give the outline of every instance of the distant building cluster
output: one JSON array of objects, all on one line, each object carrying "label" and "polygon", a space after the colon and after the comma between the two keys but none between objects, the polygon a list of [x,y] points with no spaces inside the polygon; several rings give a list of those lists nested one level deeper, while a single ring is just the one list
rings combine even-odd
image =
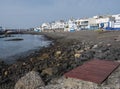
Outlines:
[{"label": "distant building cluster", "polygon": [[57,32],[55,31],[60,32],[64,31],[66,32],[68,31],[69,32],[83,30],[95,30],[99,29],[110,30],[120,30],[120,14],[116,14],[118,15],[112,15],[98,16],[94,16],[91,18],[74,19],[71,19],[65,22],[64,20],[56,21],[55,21],[51,23],[43,23],[41,26],[34,28],[34,31],[41,32]]},{"label": "distant building cluster", "polygon": [[65,22],[64,20],[56,21],[49,23],[43,23],[42,25],[35,28],[34,27],[34,31],[39,32],[57,32],[55,31],[60,32],[64,32],[62,31],[69,32],[83,30],[95,30],[99,29],[110,30],[120,30],[120,14],[116,14],[118,15],[110,15],[98,16],[94,16],[91,18],[87,18],[75,19],[71,19]]},{"label": "distant building cluster", "polygon": [[120,14],[116,14],[118,15],[110,15],[98,16],[94,16],[91,18],[74,19],[70,19],[67,21],[66,22],[62,20],[49,23],[43,23],[42,25],[35,28],[34,27],[34,31],[41,32],[64,32],[62,31],[68,32],[66,31],[70,32],[82,30],[96,30],[100,29],[109,30],[120,30]]},{"label": "distant building cluster", "polygon": [[[58,21],[54,21],[50,23],[44,23],[41,25],[32,29],[28,29],[30,30],[38,32],[71,32],[83,30],[96,30],[100,29],[105,30],[120,30],[120,14],[116,14],[118,15],[111,15],[95,16],[91,17],[93,18],[88,18],[74,19],[70,19],[67,21],[62,20]],[[0,27],[0,32],[5,31],[3,30],[7,30],[8,29],[3,29],[1,25]]]}]

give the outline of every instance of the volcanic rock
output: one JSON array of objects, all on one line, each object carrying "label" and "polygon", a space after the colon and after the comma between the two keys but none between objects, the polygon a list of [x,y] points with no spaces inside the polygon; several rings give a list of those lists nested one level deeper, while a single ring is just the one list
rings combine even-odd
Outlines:
[{"label": "volcanic rock", "polygon": [[35,89],[42,86],[46,86],[45,85],[38,73],[39,72],[32,71],[28,73],[20,79],[18,81],[16,84],[14,89]]}]

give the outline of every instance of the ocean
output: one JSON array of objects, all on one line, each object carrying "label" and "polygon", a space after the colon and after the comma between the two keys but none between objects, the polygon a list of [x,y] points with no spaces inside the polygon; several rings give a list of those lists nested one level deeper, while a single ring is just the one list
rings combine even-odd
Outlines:
[{"label": "ocean", "polygon": [[[9,63],[10,62],[16,61],[15,60],[17,56],[17,58],[25,54],[26,55],[25,53],[27,53],[27,55],[28,55],[34,51],[43,47],[45,47],[50,46],[48,45],[52,42],[47,40],[46,40],[44,36],[42,35],[38,35],[22,34],[16,34],[18,35],[13,35],[10,37],[0,38],[0,60],[2,60]],[[24,40],[16,41],[8,41],[6,40],[14,39],[16,38],[22,39]]]}]

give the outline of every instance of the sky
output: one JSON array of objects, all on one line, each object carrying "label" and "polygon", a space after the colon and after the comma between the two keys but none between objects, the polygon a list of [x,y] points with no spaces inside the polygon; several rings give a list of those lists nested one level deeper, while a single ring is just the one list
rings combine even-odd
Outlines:
[{"label": "sky", "polygon": [[19,29],[26,28],[32,28],[40,25],[45,22],[50,22],[60,20],[67,20],[71,18],[75,18],[76,19],[78,18],[91,17],[95,15],[118,14],[120,14],[120,0],[0,0],[0,26],[1,26],[5,28],[21,28]]}]

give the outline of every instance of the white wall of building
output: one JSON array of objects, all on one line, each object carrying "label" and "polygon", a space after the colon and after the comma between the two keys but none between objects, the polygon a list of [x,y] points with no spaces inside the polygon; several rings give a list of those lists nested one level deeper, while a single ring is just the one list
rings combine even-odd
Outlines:
[{"label": "white wall of building", "polygon": [[99,26],[100,28],[102,22],[104,24],[104,28],[109,27],[113,27],[113,25],[115,18],[113,17],[102,17],[104,18],[100,18],[96,19],[96,23],[100,25]]},{"label": "white wall of building", "polygon": [[42,30],[47,29],[51,29],[51,25],[48,23],[43,23],[41,27],[42,27]]},{"label": "white wall of building", "polygon": [[75,30],[77,31],[78,30],[77,25],[76,23],[75,25],[76,20],[69,20],[68,23],[68,31]]},{"label": "white wall of building", "polygon": [[64,29],[65,25],[65,23],[63,22],[58,21],[56,22],[51,24],[52,29],[60,29],[58,28],[62,29],[60,28]]},{"label": "white wall of building", "polygon": [[120,14],[116,15],[112,15],[112,17],[115,17],[114,26],[114,28],[120,28]]},{"label": "white wall of building", "polygon": [[84,30],[89,28],[89,19],[87,17],[86,19],[82,19],[78,20],[80,21],[80,28]]}]

